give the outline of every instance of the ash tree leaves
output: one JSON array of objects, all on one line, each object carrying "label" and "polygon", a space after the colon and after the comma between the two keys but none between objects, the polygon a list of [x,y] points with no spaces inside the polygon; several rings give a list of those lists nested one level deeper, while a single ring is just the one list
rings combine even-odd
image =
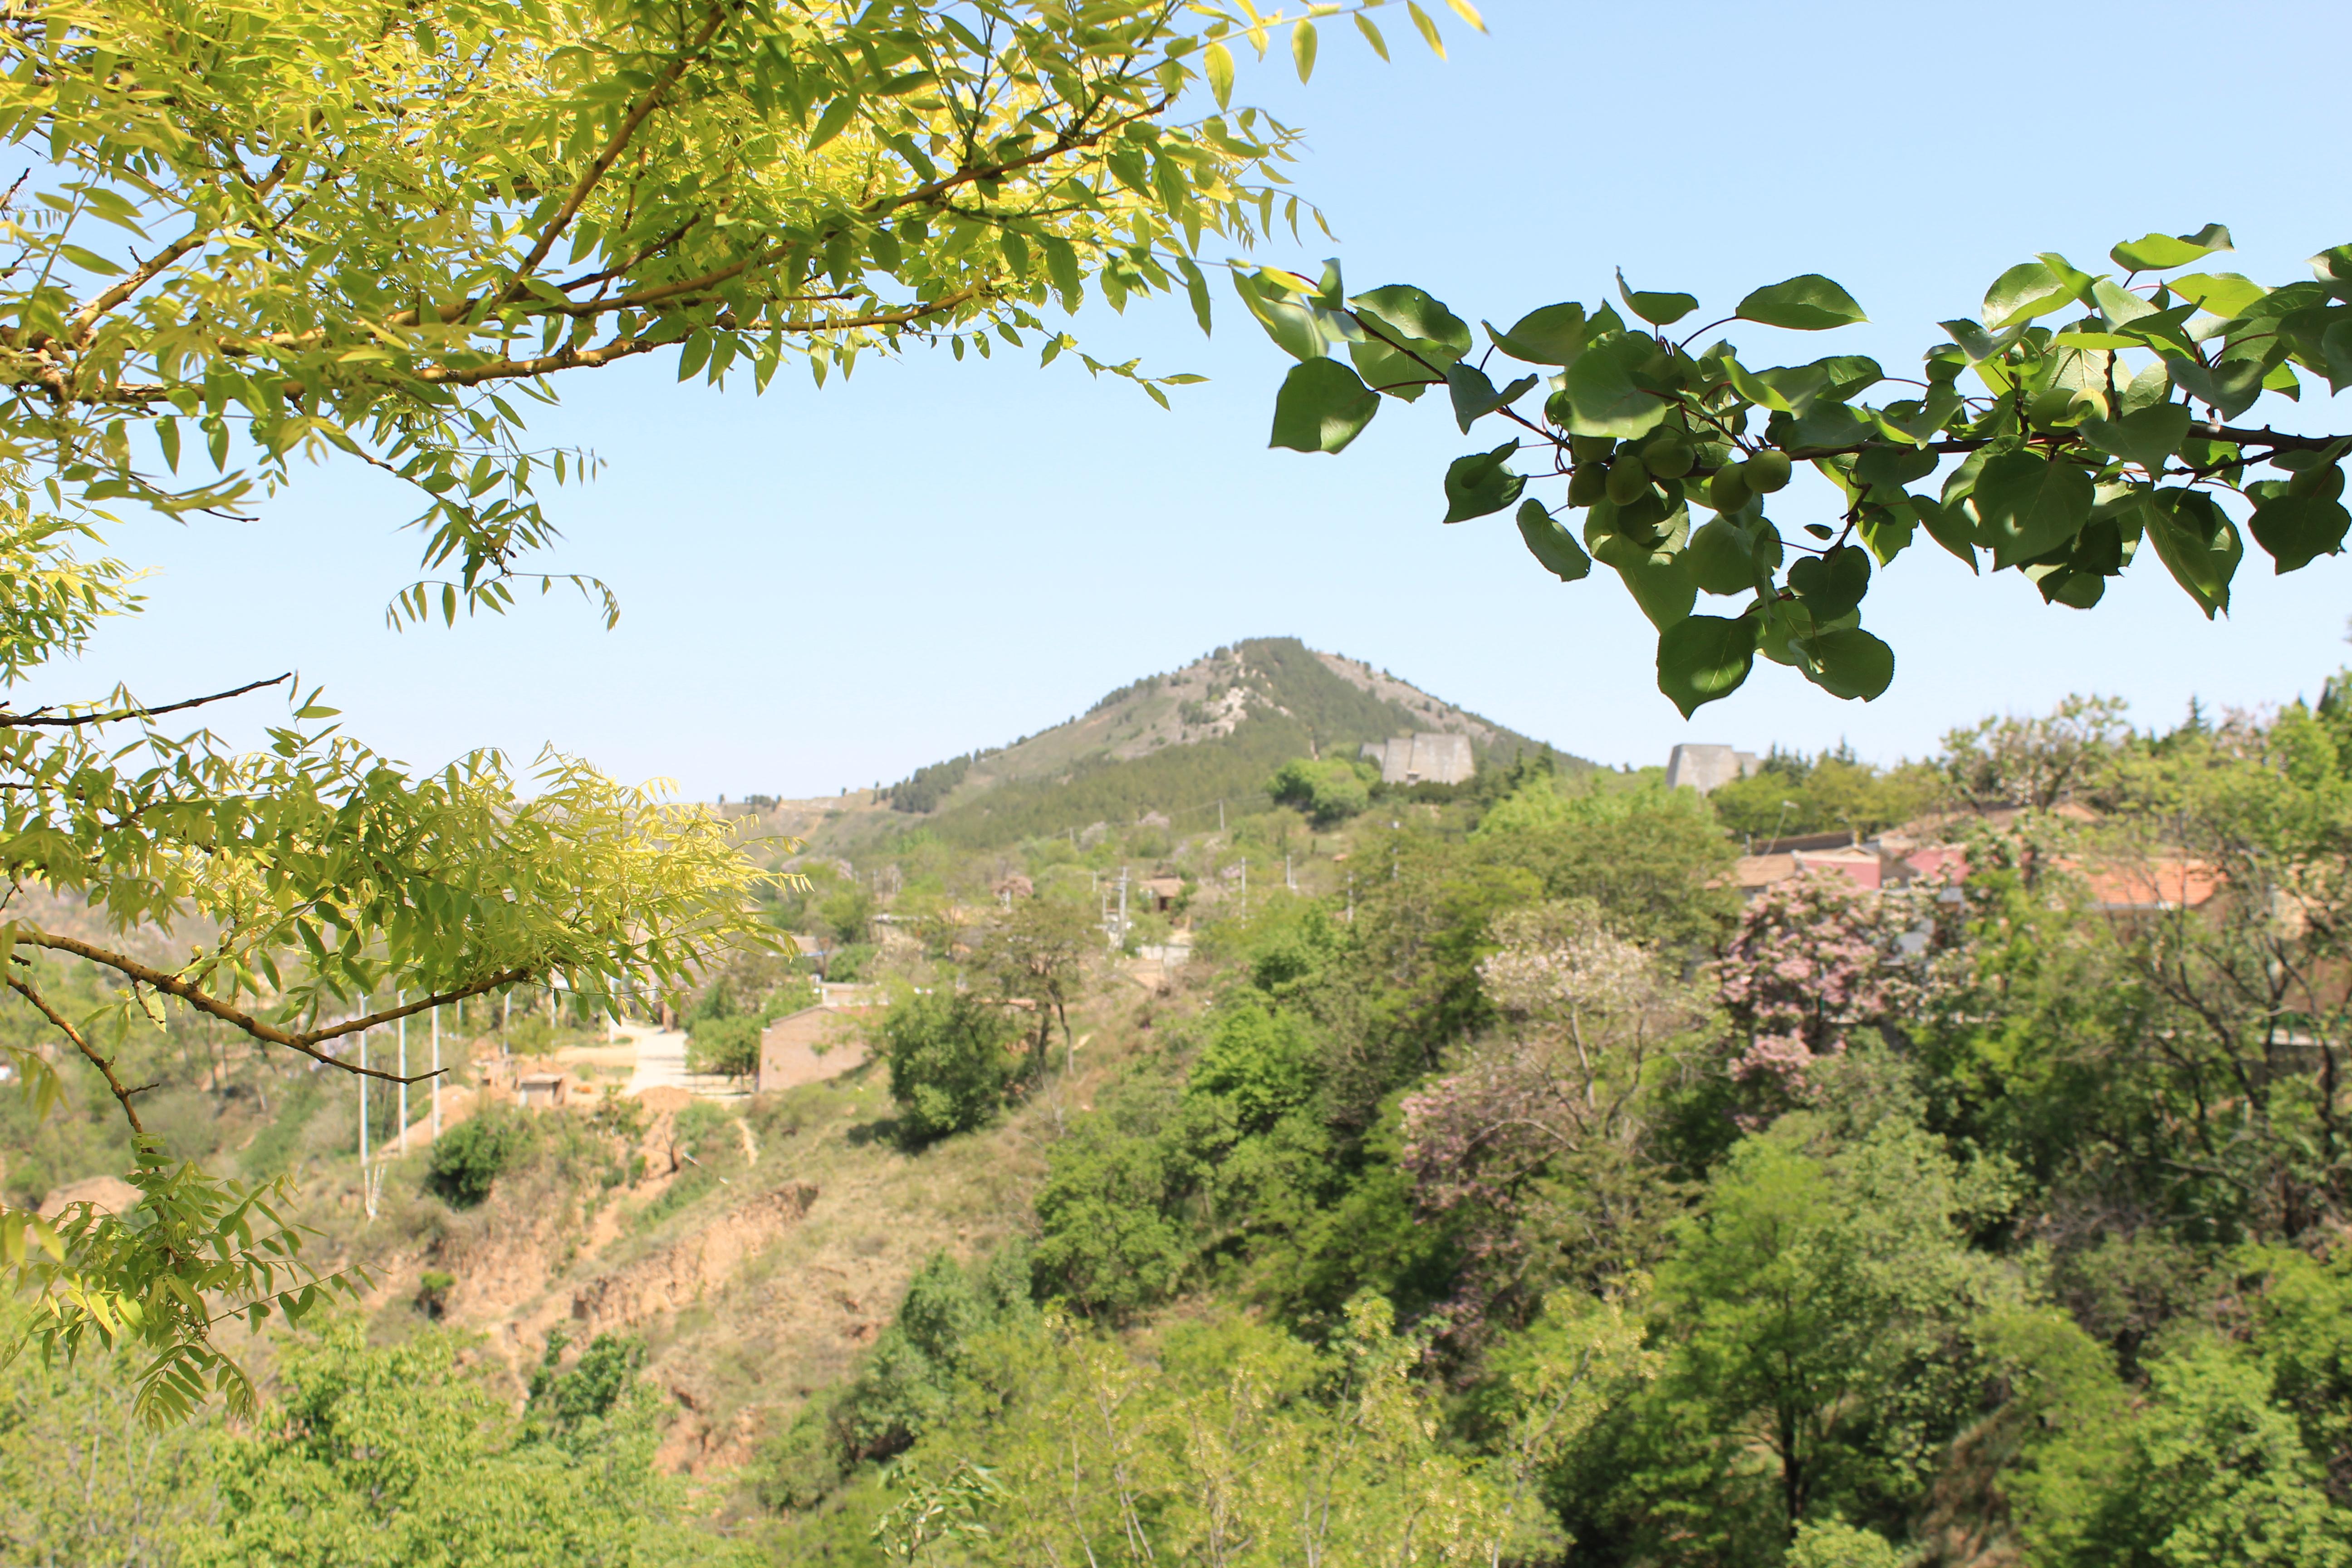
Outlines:
[{"label": "ash tree leaves", "polygon": [[[138,608],[129,563],[75,557],[119,499],[185,519],[271,493],[331,448],[368,461],[414,490],[424,574],[393,597],[394,625],[507,609],[521,584],[572,584],[618,615],[603,584],[528,569],[560,535],[541,492],[590,473],[594,459],[528,431],[522,406],[554,404],[558,377],[656,354],[684,382],[848,373],[860,357],[945,344],[958,359],[1011,344],[1133,382],[1164,405],[1171,377],[1093,360],[1046,313],[1181,290],[1208,327],[1204,246],[1248,248],[1307,215],[1283,174],[1299,135],[1257,109],[1230,110],[1238,38],[1260,56],[1285,27],[1301,76],[1315,65],[1319,4],[1285,12],[1165,0],[897,0],[871,5],[416,1],[352,17],[301,0],[51,0],[10,11],[0,129],[27,172],[0,210],[0,689],[81,649],[97,618]],[[169,1418],[250,1387],[207,1332],[227,1315],[294,1317],[355,1274],[319,1275],[276,1210],[283,1186],[248,1187],[171,1161],[84,1027],[151,1027],[182,1006],[320,1065],[383,1075],[334,1054],[354,1031],[510,985],[555,985],[588,1007],[674,989],[740,947],[774,944],[757,892],[772,882],[718,815],[626,787],[551,751],[522,777],[493,752],[417,774],[344,737],[312,693],[249,755],[152,721],[239,691],[143,707],[121,691],[0,720],[0,873],[82,907],[75,935],[0,921],[0,972],[17,998],[105,1074],[136,1141],[135,1209],[56,1225],[0,1204],[0,1284],[26,1308],[0,1335],[0,1366],[31,1336],[58,1355],[103,1345],[142,1355],[143,1407]],[[1380,405],[1337,348],[1366,342],[1335,271],[1318,282],[1236,277],[1254,315],[1303,362],[1277,410],[1276,439],[1310,451],[1341,450]],[[1468,327],[1411,289],[1392,307],[1417,336],[1381,350],[1426,384],[1471,349]],[[48,966],[70,958],[121,976],[121,1002],[77,1026],[41,999]],[[200,939],[157,970],[129,934],[160,928]],[[38,1097],[54,1085],[11,1038],[0,1047]],[[1517,491],[1500,462],[1474,489]]]},{"label": "ash tree leaves", "polygon": [[[2017,571],[2053,606],[2088,611],[2146,549],[2210,617],[2225,611],[2249,534],[2282,574],[2342,551],[2352,528],[2342,467],[2352,439],[2238,425],[2267,395],[2302,399],[2310,379],[2352,387],[2352,245],[2314,257],[2311,279],[2272,287],[2210,265],[2232,241],[2217,224],[2189,235],[2145,234],[2109,252],[2120,273],[2089,273],[2052,251],[2007,268],[1990,283],[1975,319],[1948,320],[1911,375],[1850,353],[1785,365],[1747,361],[1729,339],[1698,346],[1716,327],[1738,321],[1796,331],[1824,331],[1866,320],[1853,296],[1829,278],[1809,273],[1754,289],[1722,321],[1675,336],[1702,305],[1693,294],[1638,289],[1619,271],[1613,303],[1554,302],[1484,330],[1489,347],[1478,353],[1460,316],[1420,289],[1401,284],[1343,299],[1333,267],[1319,283],[1260,269],[1241,285],[1270,334],[1303,361],[1329,358],[1344,342],[1360,378],[1295,369],[1280,401],[1319,416],[1280,425],[1307,449],[1328,450],[1324,410],[1344,411],[1328,438],[1345,445],[1381,394],[1410,401],[1440,385],[1461,431],[1498,417],[1516,426],[1511,441],[1454,459],[1441,480],[1447,524],[1485,516],[1512,505],[1528,552],[1565,584],[1609,565],[1655,630],[1659,689],[1685,714],[1739,688],[1759,657],[1795,669],[1833,697],[1869,700],[1889,689],[1895,650],[1863,624],[1873,585],[1923,536],[1978,574]],[[1748,603],[1736,614],[1694,615],[1699,594]],[[1585,516],[1580,545],[1554,497]],[[1790,485],[1800,464],[1822,483]]]}]

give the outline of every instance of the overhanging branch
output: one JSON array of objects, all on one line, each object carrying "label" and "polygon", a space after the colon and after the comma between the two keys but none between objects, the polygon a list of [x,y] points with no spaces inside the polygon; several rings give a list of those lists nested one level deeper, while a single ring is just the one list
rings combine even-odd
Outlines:
[{"label": "overhanging branch", "polygon": [[463,986],[424,997],[418,1001],[320,1029],[294,1033],[279,1029],[211,994],[178,976],[77,939],[46,931],[19,923],[16,939],[19,943],[68,953],[108,967],[226,1023],[258,1040],[292,1049],[319,1062],[352,1073],[398,1085],[427,1081],[439,1074],[429,1072],[406,1077],[346,1061],[319,1048],[321,1044],[507,985],[528,980],[537,972],[536,966],[520,966],[499,972]]}]

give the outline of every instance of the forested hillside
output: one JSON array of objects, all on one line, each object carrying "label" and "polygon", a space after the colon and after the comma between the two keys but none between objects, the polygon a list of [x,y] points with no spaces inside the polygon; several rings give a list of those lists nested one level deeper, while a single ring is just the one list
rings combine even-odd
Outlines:
[{"label": "forested hillside", "polygon": [[[824,875],[772,906],[779,922],[824,939],[893,926],[862,955],[879,1000],[857,1028],[874,1055],[845,1078],[641,1118],[607,1098],[552,1120],[489,1115],[479,1136],[391,1167],[379,1218],[362,1218],[353,1185],[326,1212],[333,1247],[383,1272],[359,1310],[245,1342],[276,1415],[142,1438],[110,1372],[18,1378],[0,1418],[0,1483],[19,1555],[137,1539],[149,1562],[335,1562],[368,1536],[466,1542],[456,1561],[1603,1564],[1848,1568],[2346,1563],[2352,1537],[2352,1165],[2343,1077],[2352,1008],[2352,710],[2332,687],[2321,705],[2139,730],[2111,702],[1971,727],[1916,763],[1775,753],[1766,791],[1695,792],[1529,758],[1423,798],[1288,794],[1295,758],[1214,826],[1039,837],[974,853],[924,837],[884,889]],[[170,1087],[163,1126],[260,1173],[296,1161],[314,1191],[352,1182],[348,1113],[216,1041],[192,1039],[138,1063]],[[10,1132],[12,1188],[104,1167],[88,1083],[67,1066],[72,1114]],[[803,1005],[805,982],[768,960],[674,999],[697,1034]],[[1739,852],[1762,794],[1789,825],[1843,824],[1865,847],[1816,866]],[[1181,889],[1106,932],[1104,881],[1122,865]]]}]

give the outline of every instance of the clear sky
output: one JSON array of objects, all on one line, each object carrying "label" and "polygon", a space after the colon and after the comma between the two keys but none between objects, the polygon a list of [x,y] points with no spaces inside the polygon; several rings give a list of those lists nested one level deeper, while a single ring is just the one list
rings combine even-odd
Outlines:
[{"label": "clear sky", "polygon": [[[2013,573],[1982,585],[1924,540],[1886,573],[1864,614],[1899,655],[1894,689],[1873,705],[1838,702],[1773,665],[1686,726],[1653,687],[1652,634],[1610,573],[1565,587],[1528,558],[1507,515],[1442,528],[1442,466],[1469,447],[1435,400],[1390,407],[1339,458],[1265,450],[1272,395],[1287,363],[1221,289],[1215,337],[1203,341],[1181,300],[1087,313],[1076,330],[1098,358],[1209,374],[1163,414],[1133,390],[1024,355],[869,363],[820,392],[783,375],[766,396],[677,387],[671,364],[577,374],[537,426],[549,442],[593,446],[609,465],[596,484],[553,496],[567,538],[547,562],[611,580],[625,615],[611,633],[576,599],[533,601],[502,621],[393,634],[381,609],[415,572],[406,498],[364,471],[320,468],[253,523],[128,521],[121,550],[159,568],[151,612],[102,636],[75,685],[127,681],[153,702],[299,667],[373,744],[425,766],[482,743],[529,754],[551,741],[625,777],[674,776],[688,796],[829,794],[1059,722],[1111,689],[1243,636],[1289,634],[1367,660],[1520,730],[1601,762],[1658,763],[1682,739],[1919,755],[1949,726],[2089,689],[2128,697],[2143,722],[2169,721],[2190,698],[2248,706],[2307,693],[2344,661],[2352,559],[2331,558],[2283,580],[2250,548],[2231,618],[2210,626],[2147,555],[2091,614],[2049,607]],[[1608,293],[1617,265],[1637,288],[1687,290],[1725,310],[1751,286],[1810,270],[1842,280],[1874,322],[1803,339],[1758,329],[1739,342],[1775,358],[1867,352],[1901,374],[2005,266],[2053,248],[2095,271],[2116,240],[2226,222],[2242,247],[2230,266],[2270,283],[2305,276],[2304,257],[2352,237],[2341,71],[2352,54],[2352,7],[2292,4],[1616,5],[1489,0],[1486,38],[1449,22],[1450,60],[1428,58],[1397,15],[1390,66],[1330,26],[1311,87],[1269,63],[1239,89],[1311,133],[1297,178],[1341,237],[1260,258],[1302,268],[1339,254],[1352,288],[1413,280],[1473,321]],[[2344,429],[2352,399],[2325,400],[2298,416]]]}]

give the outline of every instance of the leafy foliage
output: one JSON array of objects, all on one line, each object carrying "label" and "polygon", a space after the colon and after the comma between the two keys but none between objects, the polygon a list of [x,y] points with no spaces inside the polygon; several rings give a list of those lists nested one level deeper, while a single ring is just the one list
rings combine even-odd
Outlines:
[{"label": "leafy foliage", "polygon": [[[1318,280],[1268,268],[1235,275],[1244,302],[1295,364],[1277,395],[1271,446],[1336,454],[1355,440],[1389,397],[1409,402],[1442,387],[1462,433],[1491,416],[1513,427],[1502,443],[1455,459],[1443,476],[1447,524],[1512,507],[1531,554],[1565,583],[1583,579],[1595,559],[1612,568],[1657,631],[1657,685],[1685,715],[1739,688],[1760,653],[1841,699],[1875,699],[1893,681],[1895,651],[1859,623],[1871,582],[1921,534],[1977,571],[2017,569],[2052,603],[2088,610],[2145,544],[2209,617],[2225,608],[2249,532],[2284,574],[2341,549],[2352,518],[2340,501],[2350,436],[2294,436],[2242,422],[2266,395],[2298,397],[2309,379],[2339,392],[2352,381],[2352,246],[2313,258],[2314,279],[2267,287],[2232,272],[2180,270],[2231,247],[2218,224],[2188,237],[2148,236],[2114,247],[2115,273],[2086,274],[2049,252],[1995,279],[1977,319],[1953,319],[1912,378],[1851,353],[1793,365],[1749,366],[1728,339],[1696,347],[1711,330],[1738,321],[1807,332],[1864,321],[1860,305],[1832,279],[1808,274],[1753,290],[1726,315],[1678,338],[1666,329],[1699,310],[1694,295],[1617,288],[1633,322],[1609,302],[1549,304],[1488,335],[1482,353],[1465,321],[1420,289],[1399,284],[1349,296],[1333,261]],[[1766,514],[1801,461],[1812,464],[1834,503],[1793,532]],[[1489,374],[1496,353],[1535,368],[1498,387]],[[1699,593],[1746,602],[1729,616],[1695,614]],[[1580,546],[1558,519],[1561,510],[1586,512]],[[1528,491],[1564,480],[1559,506]],[[1538,459],[1533,474],[1511,466],[1525,452]]]},{"label": "leafy foliage", "polygon": [[434,1142],[428,1160],[428,1184],[457,1207],[471,1207],[488,1198],[498,1179],[519,1163],[536,1140],[536,1131],[528,1114],[508,1105],[486,1102],[474,1115],[448,1129]]},{"label": "leafy foliage", "polygon": [[645,1405],[618,1399],[603,1418],[583,1421],[561,1443],[540,1434],[493,1387],[459,1363],[457,1340],[438,1330],[382,1350],[365,1347],[355,1327],[332,1330],[321,1345],[288,1357],[277,1420],[218,1439],[217,1483],[223,1510],[217,1529],[192,1545],[189,1560],[203,1564],[447,1562],[655,1564],[709,1560],[713,1543],[683,1529],[677,1490],[651,1466],[655,1435]]},{"label": "leafy foliage", "polygon": [[1277,769],[1266,785],[1266,792],[1276,803],[1299,808],[1318,826],[1330,826],[1362,812],[1370,805],[1370,780],[1361,765],[1339,760],[1318,762],[1295,758]]},{"label": "leafy foliage", "polygon": [[1019,1070],[1019,1058],[1014,1053],[1021,1027],[1009,1010],[971,992],[935,992],[905,994],[894,1001],[877,1026],[888,1068],[890,1094],[899,1109],[899,1122],[907,1136],[919,1142],[972,1129],[995,1115]]}]

